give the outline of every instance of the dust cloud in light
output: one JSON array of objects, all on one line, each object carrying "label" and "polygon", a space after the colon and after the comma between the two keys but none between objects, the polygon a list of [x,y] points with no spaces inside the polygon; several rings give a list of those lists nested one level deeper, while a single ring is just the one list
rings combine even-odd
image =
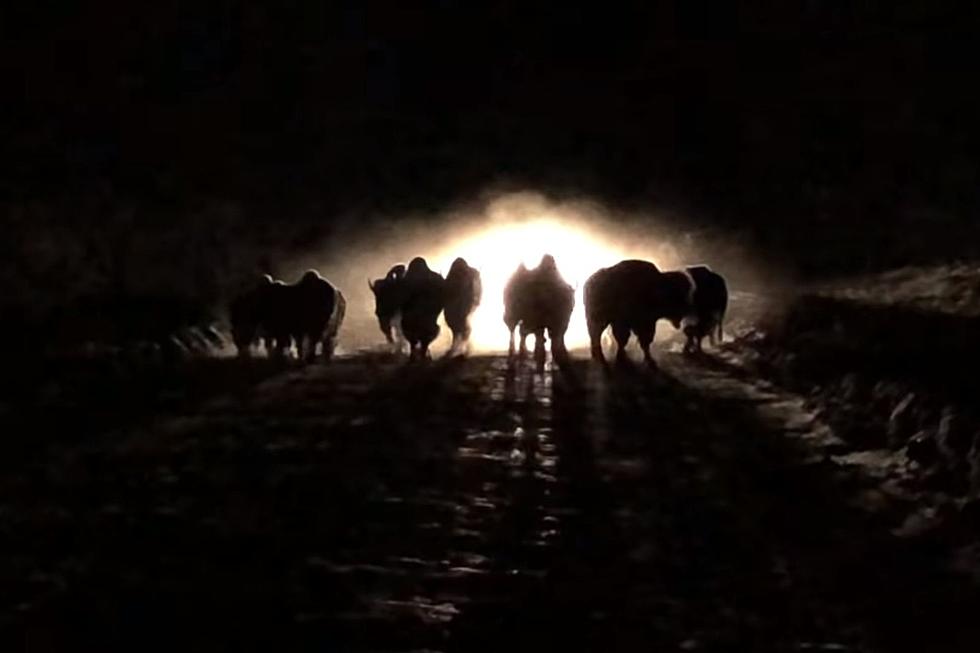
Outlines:
[{"label": "dust cloud in light", "polygon": [[[737,285],[743,285],[753,277],[752,252],[730,233],[719,237],[693,227],[682,216],[661,212],[620,212],[591,200],[555,200],[540,193],[527,191],[487,196],[437,213],[391,216],[353,216],[338,230],[343,236],[292,261],[282,275],[288,280],[298,279],[306,268],[314,267],[342,289],[348,300],[347,318],[341,333],[341,347],[347,352],[385,347],[374,313],[374,299],[368,287],[368,279],[382,277],[395,263],[406,263],[416,256],[424,256],[432,269],[445,275],[458,255],[480,270],[483,282],[483,302],[473,317],[472,349],[476,352],[495,352],[507,349],[508,333],[503,321],[503,286],[520,263],[534,267],[545,253],[553,255],[564,278],[576,288],[576,303],[565,342],[573,349],[588,345],[582,296],[585,280],[598,269],[628,258],[648,259],[664,270],[707,261],[729,277],[738,274]],[[435,357],[448,349],[451,334],[440,317],[441,333],[432,350]],[[670,337],[671,327],[659,329],[659,337]]]},{"label": "dust cloud in light", "polygon": [[530,267],[536,266],[544,254],[554,255],[563,278],[575,288],[576,304],[565,342],[570,348],[588,345],[588,336],[585,324],[582,293],[584,283],[590,275],[600,268],[611,265],[624,258],[623,252],[582,229],[567,225],[555,218],[540,218],[532,221],[491,226],[484,231],[467,236],[449,246],[433,259],[435,270],[447,270],[455,258],[460,255],[471,265],[480,270],[483,283],[484,299],[472,318],[473,327],[472,346],[478,350],[493,350],[505,348],[508,341],[508,332],[502,320],[503,310],[503,293],[506,282],[521,262]]}]

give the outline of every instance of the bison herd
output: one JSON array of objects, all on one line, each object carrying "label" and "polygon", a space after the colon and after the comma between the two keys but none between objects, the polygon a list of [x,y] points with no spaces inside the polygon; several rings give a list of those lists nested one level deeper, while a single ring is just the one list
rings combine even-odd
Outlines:
[{"label": "bison herd", "polygon": [[658,319],[666,319],[677,329],[683,328],[686,336],[685,353],[700,352],[704,336],[722,336],[722,325],[728,302],[728,290],[724,278],[706,266],[692,266],[679,271],[661,272],[653,263],[637,260],[627,260],[596,272],[586,281],[584,292],[585,312],[593,359],[603,360],[600,337],[610,325],[618,348],[617,359],[625,358],[625,348],[632,334],[636,335],[647,362],[653,362],[651,349]]},{"label": "bison herd", "polygon": [[230,306],[232,336],[240,356],[248,356],[253,345],[262,340],[268,352],[283,355],[295,342],[300,358],[307,360],[314,359],[319,348],[323,357],[328,360],[333,354],[339,329],[345,315],[346,303],[343,294],[314,270],[309,270],[296,284],[287,284],[264,274],[257,285],[236,298]]},{"label": "bison herd", "polygon": [[[675,271],[661,271],[652,263],[640,260],[625,260],[593,273],[584,284],[584,305],[592,358],[604,362],[600,336],[610,327],[617,346],[617,360],[625,360],[625,347],[635,334],[647,361],[653,363],[651,348],[658,320],[665,319],[686,335],[685,353],[700,352],[705,336],[714,343],[723,336],[723,323],[729,299],[726,279],[703,264]],[[401,352],[407,344],[412,360],[429,358],[429,348],[440,332],[438,320],[441,313],[453,336],[448,355],[461,355],[467,352],[471,330],[470,318],[482,300],[481,274],[461,258],[456,258],[445,277],[430,268],[424,258],[416,257],[407,266],[394,264],[384,277],[367,282],[375,300],[375,312],[381,332],[392,347]],[[291,285],[264,275],[256,285],[236,298],[229,307],[233,338],[240,356],[248,356],[255,345],[262,343],[271,355],[283,356],[295,345],[300,359],[331,358],[346,309],[345,295],[312,269]],[[553,257],[546,254],[534,269],[520,264],[505,285],[503,321],[510,333],[509,355],[526,354],[526,338],[535,335],[535,358],[543,363],[546,341],[550,339],[552,355],[559,364],[568,356],[565,339],[575,301],[575,289],[563,278]]]},{"label": "bison herd", "polygon": [[515,330],[520,329],[520,351],[522,355],[526,352],[526,337],[533,333],[536,338],[535,356],[540,362],[544,357],[545,330],[551,339],[553,356],[560,360],[567,355],[564,339],[574,305],[574,290],[561,276],[553,257],[545,255],[537,267],[528,270],[522,263],[509,280],[504,291],[504,321],[510,332],[509,354],[514,355]]},{"label": "bison herd", "polygon": [[411,359],[428,357],[428,349],[439,333],[438,318],[441,312],[454,336],[450,354],[462,352],[467,345],[470,334],[469,318],[481,301],[482,285],[479,271],[471,267],[461,257],[454,260],[447,278],[431,270],[423,258],[415,257],[406,268],[403,264],[392,267],[384,278],[368,282],[375,296],[376,313],[380,327],[388,342],[401,350],[403,341],[408,342]]}]

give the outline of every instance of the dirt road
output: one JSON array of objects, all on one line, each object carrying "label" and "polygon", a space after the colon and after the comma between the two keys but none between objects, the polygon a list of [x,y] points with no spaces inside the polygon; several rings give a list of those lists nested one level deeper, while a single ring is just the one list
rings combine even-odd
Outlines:
[{"label": "dirt road", "polygon": [[3,474],[0,501],[0,614],[4,651],[118,650],[500,651],[781,650],[976,650],[976,590],[940,569],[937,555],[901,540],[854,498],[867,490],[855,474],[828,462],[812,425],[787,397],[757,387],[722,357],[696,361],[663,352],[658,372],[641,366],[604,369],[580,358],[566,370],[535,368],[494,355],[414,365],[369,353],[287,371],[245,391],[90,441],[62,447]]}]

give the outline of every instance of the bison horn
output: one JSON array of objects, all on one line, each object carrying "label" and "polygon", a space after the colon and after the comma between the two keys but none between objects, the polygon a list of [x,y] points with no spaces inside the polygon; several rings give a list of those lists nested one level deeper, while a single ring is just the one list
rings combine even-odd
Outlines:
[{"label": "bison horn", "polygon": [[375,286],[374,282],[370,279],[368,279],[368,283],[369,289],[371,289],[373,291]]}]

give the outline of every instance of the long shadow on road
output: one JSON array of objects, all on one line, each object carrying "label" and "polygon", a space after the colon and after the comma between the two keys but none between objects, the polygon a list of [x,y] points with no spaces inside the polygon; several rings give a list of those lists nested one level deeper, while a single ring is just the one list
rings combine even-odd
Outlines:
[{"label": "long shadow on road", "polygon": [[51,471],[5,503],[2,624],[11,650],[109,650],[269,650],[639,650],[652,648],[771,650],[891,650],[954,649],[975,635],[962,613],[976,596],[939,574],[921,553],[906,547],[847,503],[846,489],[827,466],[811,463],[799,444],[758,420],[753,404],[711,394],[685,382],[683,365],[657,372],[629,366],[606,371],[583,360],[544,372],[495,356],[411,366],[380,357],[353,357],[287,374],[192,414],[178,415],[118,445],[92,448],[51,464]]},{"label": "long shadow on road", "polygon": [[[623,488],[615,503],[649,511],[643,518],[623,525],[626,536],[645,531],[636,541],[654,543],[656,554],[629,572],[632,588],[643,587],[646,572],[652,584],[677,599],[678,614],[669,621],[672,628],[684,623],[694,641],[763,650],[834,646],[888,650],[973,650],[980,639],[969,614],[978,604],[976,590],[946,574],[929,552],[897,538],[852,504],[851,486],[834,465],[814,459],[803,443],[759,421],[755,399],[717,396],[685,381],[690,364],[673,361],[666,374],[633,368],[615,370],[608,378],[606,403],[614,415],[614,446],[596,456],[598,466],[611,465],[610,486]],[[635,465],[642,459],[649,466],[633,480],[615,471],[617,465]]]}]

